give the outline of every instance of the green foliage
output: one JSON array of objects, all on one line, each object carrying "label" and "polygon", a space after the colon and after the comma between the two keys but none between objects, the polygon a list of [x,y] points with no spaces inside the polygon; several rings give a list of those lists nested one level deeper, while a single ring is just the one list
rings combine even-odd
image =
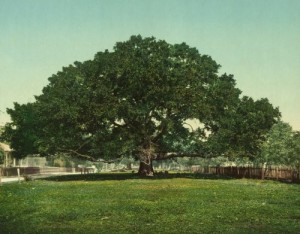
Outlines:
[{"label": "green foliage", "polygon": [[299,206],[300,200],[299,195],[300,187],[296,185],[269,181],[245,180],[205,179],[198,178],[190,179],[184,178],[162,179],[137,179],[131,174],[117,175],[94,175],[66,177],[72,181],[66,181],[60,176],[61,182],[49,181],[35,181],[11,184],[5,184],[0,187],[0,224],[2,233],[134,233],[254,233],[299,233],[300,227],[300,210],[295,208]]},{"label": "green foliage", "polygon": [[[4,163],[4,153],[0,148],[0,165]],[[0,126],[0,140],[1,142],[3,137],[2,136],[4,131],[4,127],[2,126]]]},{"label": "green foliage", "polygon": [[39,124],[39,117],[37,112],[37,108],[35,108],[36,104],[34,103],[30,103],[22,105],[18,104],[19,103],[14,103],[14,109],[7,109],[8,114],[10,114],[12,122],[5,125],[4,130],[1,137],[5,139],[6,141],[10,143],[11,148],[14,149],[13,153],[15,157],[20,158],[24,157],[29,154],[37,154],[38,152],[37,148],[35,144],[38,140],[38,134],[42,128]]},{"label": "green foliage", "polygon": [[279,122],[273,126],[267,135],[267,139],[262,146],[261,159],[260,157],[261,162],[266,163],[270,165],[285,165],[292,166],[298,169],[300,165],[300,133],[293,131],[291,126],[287,123]]},{"label": "green foliage", "polygon": [[3,164],[4,162],[4,154],[2,150],[0,150],[0,164]]},{"label": "green foliage", "polygon": [[0,141],[1,139],[1,135],[3,134],[4,130],[4,126],[1,126],[0,124]]},{"label": "green foliage", "polygon": [[267,99],[262,99],[255,101],[251,98],[247,97],[243,97],[240,101],[235,104],[234,108],[228,110],[225,116],[220,119],[214,127],[218,132],[211,137],[211,144],[215,146],[214,148],[218,150],[226,156],[235,158],[237,157],[242,158],[247,157],[253,160],[259,155],[261,146],[266,139],[266,135],[274,124],[279,120],[280,116],[279,110],[271,105]]},{"label": "green foliage", "polygon": [[[168,153],[172,152],[173,157],[185,155],[207,157],[212,157],[228,154],[244,155],[248,154],[255,155],[264,135],[279,117],[279,109],[274,109],[267,99],[255,101],[247,97],[240,98],[241,91],[235,87],[235,81],[232,75],[218,75],[219,65],[209,56],[200,54],[196,49],[190,47],[184,43],[172,45],[162,40],[132,36],[128,41],[116,43],[113,52],[106,51],[97,53],[92,61],[76,62],[49,78],[49,83],[43,90],[42,95],[36,97],[36,102],[24,105],[15,104],[15,108],[8,110],[13,122],[6,126],[6,139],[11,142],[17,156],[21,157],[29,153],[52,154],[56,152],[66,153],[91,160],[100,158],[113,159],[131,155],[140,161],[149,163],[156,159],[165,159],[171,157]],[[186,120],[195,119],[202,125],[192,131],[187,127]]]},{"label": "green foliage", "polygon": [[298,131],[296,132],[294,132],[291,144],[290,145],[291,149],[292,149],[288,159],[287,164],[292,166],[297,169],[300,169],[300,132]]}]

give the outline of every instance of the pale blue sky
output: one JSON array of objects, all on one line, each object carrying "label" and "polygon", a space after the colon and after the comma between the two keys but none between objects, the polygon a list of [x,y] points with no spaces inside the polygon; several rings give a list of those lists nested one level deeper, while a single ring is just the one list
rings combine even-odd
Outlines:
[{"label": "pale blue sky", "polygon": [[153,36],[159,39],[163,39],[170,43],[178,43],[185,42],[189,45],[198,49],[201,54],[208,54],[222,66],[221,73],[227,73],[234,74],[238,86],[244,94],[256,99],[267,97],[274,106],[279,106],[283,116],[283,120],[291,124],[295,130],[300,130],[300,0],[0,0],[0,124],[4,124],[9,118],[5,113],[7,107],[13,107],[13,102],[26,103],[34,100],[34,95],[40,94],[43,87],[48,83],[47,78],[61,69],[77,60],[82,61],[93,58],[94,54],[105,49],[111,50],[115,42],[127,40],[132,35]]}]

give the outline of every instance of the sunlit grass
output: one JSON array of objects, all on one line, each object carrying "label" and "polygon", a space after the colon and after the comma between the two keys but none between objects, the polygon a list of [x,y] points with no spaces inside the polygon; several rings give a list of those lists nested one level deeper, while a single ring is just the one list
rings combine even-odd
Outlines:
[{"label": "sunlit grass", "polygon": [[204,179],[200,178],[187,178],[181,177],[153,179],[140,179],[130,173],[118,175],[82,175],[53,178],[47,181],[43,180],[22,183],[4,184],[0,187],[0,233],[216,233],[220,232],[227,233],[300,233],[300,186],[295,184],[288,184],[271,181],[249,180],[233,180],[217,178]]}]

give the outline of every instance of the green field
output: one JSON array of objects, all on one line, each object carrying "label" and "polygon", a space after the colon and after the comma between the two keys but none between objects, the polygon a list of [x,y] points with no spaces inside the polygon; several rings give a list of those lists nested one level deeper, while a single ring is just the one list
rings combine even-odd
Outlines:
[{"label": "green field", "polygon": [[221,178],[215,177],[207,178],[190,175],[178,175],[171,178],[140,179],[130,174],[101,174],[97,175],[78,175],[53,178],[28,182],[4,184],[0,187],[0,233],[140,233],[278,233],[300,233],[300,186],[296,184],[287,184],[282,182]]}]

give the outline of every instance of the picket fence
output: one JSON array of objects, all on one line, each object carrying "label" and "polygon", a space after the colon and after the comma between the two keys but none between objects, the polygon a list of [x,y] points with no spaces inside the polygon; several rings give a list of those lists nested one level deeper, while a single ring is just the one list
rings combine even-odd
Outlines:
[{"label": "picket fence", "polygon": [[[211,174],[216,175],[228,176],[236,178],[243,178],[266,179],[271,179],[282,180],[287,181],[300,182],[300,168],[297,170],[291,168],[285,167],[263,167],[240,166],[242,167],[234,166],[222,167],[208,166],[204,167],[199,165],[191,166],[190,171],[193,173]],[[64,167],[8,167],[6,168],[0,168],[0,176],[18,176],[18,169],[21,176],[26,175],[31,175],[38,174],[42,175],[49,174],[80,173],[93,173],[95,168],[83,167],[70,168]]]},{"label": "picket fence", "polygon": [[4,168],[0,168],[0,176],[7,176],[5,177],[14,176],[18,176],[18,169],[21,176],[26,175],[33,175],[38,174],[42,175],[51,174],[55,174],[74,173],[91,173],[95,170],[93,168],[83,167],[70,168],[66,167],[8,167]]},{"label": "picket fence", "polygon": [[210,166],[206,167],[196,166],[192,166],[191,171],[195,173],[212,174],[217,175],[230,176],[236,178],[246,178],[265,179],[269,179],[284,180],[289,181],[300,182],[300,168],[297,170],[291,168],[285,167],[257,167],[246,166],[237,167],[239,166],[217,167],[212,167]]}]

